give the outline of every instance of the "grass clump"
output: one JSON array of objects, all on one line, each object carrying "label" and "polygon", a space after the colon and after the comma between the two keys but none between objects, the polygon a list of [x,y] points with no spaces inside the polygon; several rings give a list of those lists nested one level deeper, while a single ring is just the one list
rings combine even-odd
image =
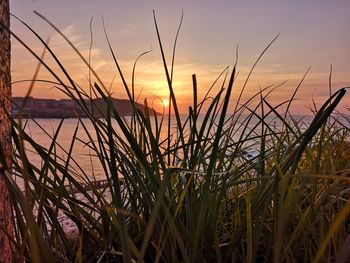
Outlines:
[{"label": "grass clump", "polygon": [[[345,241],[348,237],[349,193],[349,125],[332,114],[346,92],[345,88],[339,89],[317,110],[306,128],[302,119],[294,119],[289,110],[295,96],[273,108],[267,98],[272,88],[263,90],[244,103],[237,102],[232,112],[228,110],[235,79],[236,64],[229,75],[227,68],[214,83],[222,79],[222,88],[215,94],[207,94],[201,101],[197,96],[197,79],[193,74],[193,103],[186,118],[180,116],[172,84],[173,60],[169,69],[163,50],[158,28],[156,27],[166,76],[170,92],[171,106],[175,120],[170,117],[166,128],[164,118],[146,106],[144,110],[135,107],[134,87],[128,85],[109,42],[109,47],[133,109],[133,113],[130,119],[120,115],[111,102],[110,95],[87,61],[81,57],[98,80],[91,85],[92,94],[104,101],[108,113],[97,119],[93,111],[100,111],[99,104],[88,108],[85,100],[93,97],[81,90],[45,41],[29,27],[55,61],[68,81],[66,82],[14,34],[53,76],[62,91],[75,101],[88,116],[88,120],[79,120],[68,149],[63,149],[57,139],[64,121],[59,124],[48,147],[37,144],[26,131],[24,120],[12,120],[15,151],[12,158],[13,168],[7,172],[6,181],[12,197],[16,226],[13,244],[19,259],[37,262],[120,262],[218,262],[295,262],[305,261],[326,262],[344,258],[350,254]],[[104,184],[98,188],[93,178],[72,154],[74,147],[82,139],[77,136],[79,128],[89,139],[82,141],[103,168]],[[71,237],[58,218],[62,216],[68,218],[79,232]],[[38,165],[29,162],[28,146],[43,161]],[[14,180],[14,176],[23,180],[23,191]],[[254,156],[247,155],[252,148],[257,150]],[[66,152],[65,158],[57,154],[58,150]],[[162,135],[162,129],[167,129],[166,139]],[[66,39],[79,55],[79,51]],[[272,123],[278,123],[278,127],[273,127]]]}]

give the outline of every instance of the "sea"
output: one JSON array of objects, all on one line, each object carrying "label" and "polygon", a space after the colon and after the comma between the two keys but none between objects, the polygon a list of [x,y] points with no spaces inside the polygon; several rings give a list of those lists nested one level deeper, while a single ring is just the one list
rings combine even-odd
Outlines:
[{"label": "sea", "polygon": [[[62,158],[62,160],[68,159],[66,153],[70,148],[72,142],[75,129],[79,125],[77,133],[77,140],[75,140],[72,154],[73,158],[78,164],[78,166],[71,161],[72,169],[75,169],[79,174],[79,169],[82,169],[88,176],[97,180],[101,180],[105,178],[105,176],[100,162],[93,152],[88,146],[89,138],[80,122],[82,122],[91,135],[93,140],[96,140],[93,124],[89,119],[76,119],[72,118],[63,120],[63,123],[58,133],[57,144],[54,150],[58,157]],[[60,119],[30,119],[22,121],[25,128],[25,132],[38,144],[46,148],[49,148],[52,142],[52,138],[56,132],[61,122]],[[25,146],[28,158],[33,165],[40,167],[43,163],[42,158],[33,152],[33,148],[26,142]],[[164,117],[161,133],[161,138],[167,138],[167,117]],[[305,130],[311,122],[313,118],[312,116],[303,116],[303,130]],[[270,124],[272,128],[277,130],[281,128],[281,122],[271,119]],[[172,131],[174,138],[177,136],[175,127],[176,123],[175,117],[171,119]],[[116,122],[112,125],[118,133],[122,136],[122,132]],[[258,120],[253,119],[250,123],[248,128],[253,128]],[[238,131],[234,136],[233,140],[239,140],[241,134]],[[198,126],[200,126],[203,120],[203,116],[198,119]],[[126,121],[130,123],[131,117],[125,117]],[[155,127],[155,122],[152,118],[151,124]]]}]

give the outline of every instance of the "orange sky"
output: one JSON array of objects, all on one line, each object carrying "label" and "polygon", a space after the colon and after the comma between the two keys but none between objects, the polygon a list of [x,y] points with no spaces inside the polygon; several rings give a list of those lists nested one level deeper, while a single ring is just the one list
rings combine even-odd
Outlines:
[{"label": "orange sky", "polygon": [[[332,86],[334,90],[343,86],[350,86],[350,38],[348,34],[350,3],[343,1],[292,1],[283,4],[278,0],[264,2],[258,1],[203,1],[141,1],[133,3],[126,1],[67,1],[41,0],[33,1],[11,0],[11,12],[27,22],[45,39],[50,38],[49,44],[75,81],[87,91],[89,74],[88,69],[77,55],[61,37],[32,11],[36,10],[51,20],[74,44],[87,60],[89,56],[90,39],[89,24],[93,16],[93,40],[91,52],[91,64],[107,87],[110,87],[114,97],[125,98],[126,95],[104,37],[101,19],[103,14],[113,49],[127,79],[131,86],[131,71],[136,57],[143,52],[152,49],[151,53],[143,57],[137,65],[135,87],[141,101],[146,98],[157,110],[161,111],[160,99],[165,100],[169,95],[152,16],[152,9],[156,10],[160,30],[167,58],[170,65],[172,47],[182,7],[184,11],[184,18],[178,42],[174,72],[174,87],[181,111],[186,113],[192,101],[192,73],[197,74],[199,95],[203,96],[220,72],[233,64],[236,46],[239,45],[238,75],[231,100],[234,104],[250,69],[261,52],[278,33],[282,32],[277,40],[264,56],[256,68],[245,90],[244,101],[262,88],[288,81],[271,94],[269,101],[275,105],[289,98],[310,65],[311,69],[302,86],[295,102],[294,111],[300,113],[308,112],[304,105],[310,105],[313,99],[320,103],[329,96],[328,79],[331,65],[333,65]],[[38,62],[17,41],[12,40],[12,71],[13,81],[32,79]],[[17,34],[40,56],[43,47],[24,26],[12,17],[11,24],[12,30]],[[31,95],[42,98],[63,98],[64,94],[51,85],[37,83]],[[13,84],[13,96],[22,96],[26,93],[29,83]],[[53,80],[52,76],[42,66],[37,79]],[[47,53],[44,59],[56,72],[61,72]],[[348,94],[339,109],[343,112],[350,101]],[[214,92],[220,88],[222,80],[215,86]]]}]

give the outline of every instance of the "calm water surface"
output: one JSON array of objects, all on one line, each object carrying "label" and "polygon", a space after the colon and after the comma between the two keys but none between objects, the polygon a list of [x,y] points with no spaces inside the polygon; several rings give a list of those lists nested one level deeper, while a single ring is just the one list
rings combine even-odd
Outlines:
[{"label": "calm water surface", "polygon": [[[93,151],[85,144],[89,142],[89,138],[81,124],[79,126],[73,150],[73,157],[86,174],[99,179],[105,178],[101,164],[97,157],[95,157]],[[25,130],[35,142],[47,148],[49,148],[51,144],[53,136],[57,130],[61,121],[60,119],[37,119],[33,120],[27,120],[26,126]],[[79,122],[78,119],[65,119],[58,134],[57,142],[61,147],[67,151],[70,149],[72,142],[75,130]],[[42,163],[41,157],[31,151],[31,146],[27,144],[26,147],[29,159],[33,164],[40,167]],[[92,123],[89,119],[82,119],[82,121],[92,137],[93,140],[96,140]],[[67,155],[64,150],[57,146],[56,152],[59,157],[66,159]],[[166,139],[167,131],[167,122],[164,121],[161,136]],[[121,134],[120,129],[116,122],[113,125],[120,136]],[[76,169],[78,167],[71,162],[72,166]],[[126,119],[130,121],[130,118],[126,117]]]},{"label": "calm water surface", "polygon": [[[99,161],[85,144],[89,139],[81,124],[76,135],[79,140],[76,140],[73,150],[73,157],[80,165],[86,174],[97,179],[101,179],[105,178],[101,165]],[[37,119],[35,120],[28,120],[26,126],[26,131],[34,141],[46,148],[50,147],[52,139],[49,137],[54,135],[58,127],[61,120],[59,119]],[[57,141],[61,147],[67,150],[70,148],[72,141],[74,132],[78,124],[78,119],[66,119],[63,123],[62,128],[60,129]],[[42,160],[37,155],[30,152],[30,146],[26,146],[30,162],[31,161],[34,165],[41,167]],[[82,119],[82,121],[91,134],[94,140],[96,139],[93,126],[89,119]],[[164,118],[164,121],[161,136],[166,139],[167,136],[167,118]],[[66,160],[67,156],[62,149],[56,148],[57,155]],[[277,122],[271,122],[271,125],[279,127],[281,125]],[[116,123],[114,125],[117,132],[121,130]],[[251,121],[250,127],[254,126],[257,121]],[[240,134],[236,134],[234,139],[238,140]],[[199,125],[200,125],[203,119],[199,119]],[[173,120],[171,125],[175,125],[175,120]],[[125,118],[130,121],[130,117]],[[45,134],[44,129],[49,135]],[[176,135],[175,130],[173,135]],[[156,125],[152,123],[154,127]],[[37,125],[41,125],[41,128]],[[77,167],[73,165],[73,167]]]}]

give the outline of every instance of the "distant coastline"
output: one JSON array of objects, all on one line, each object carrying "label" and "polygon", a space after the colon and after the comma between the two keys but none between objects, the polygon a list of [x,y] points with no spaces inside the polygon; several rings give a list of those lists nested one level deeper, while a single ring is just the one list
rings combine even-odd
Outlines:
[{"label": "distant coastline", "polygon": [[[83,110],[81,106],[79,106],[77,102],[71,99],[62,99],[58,100],[52,99],[43,99],[28,97],[25,106],[22,111],[22,117],[25,118],[84,118],[88,117],[87,115]],[[95,117],[105,117],[107,110],[107,106],[104,100],[99,98],[99,99],[88,100],[84,100],[84,101],[90,112],[94,112]],[[120,115],[125,116],[131,115],[133,110],[131,104],[129,100],[121,99],[111,98],[113,105]],[[13,117],[18,118],[20,113],[20,107],[22,106],[24,101],[24,97],[12,97],[12,108],[11,113]],[[145,106],[139,103],[135,103],[136,108],[140,110],[144,110]],[[153,112],[153,109],[148,109],[152,112]]]}]

